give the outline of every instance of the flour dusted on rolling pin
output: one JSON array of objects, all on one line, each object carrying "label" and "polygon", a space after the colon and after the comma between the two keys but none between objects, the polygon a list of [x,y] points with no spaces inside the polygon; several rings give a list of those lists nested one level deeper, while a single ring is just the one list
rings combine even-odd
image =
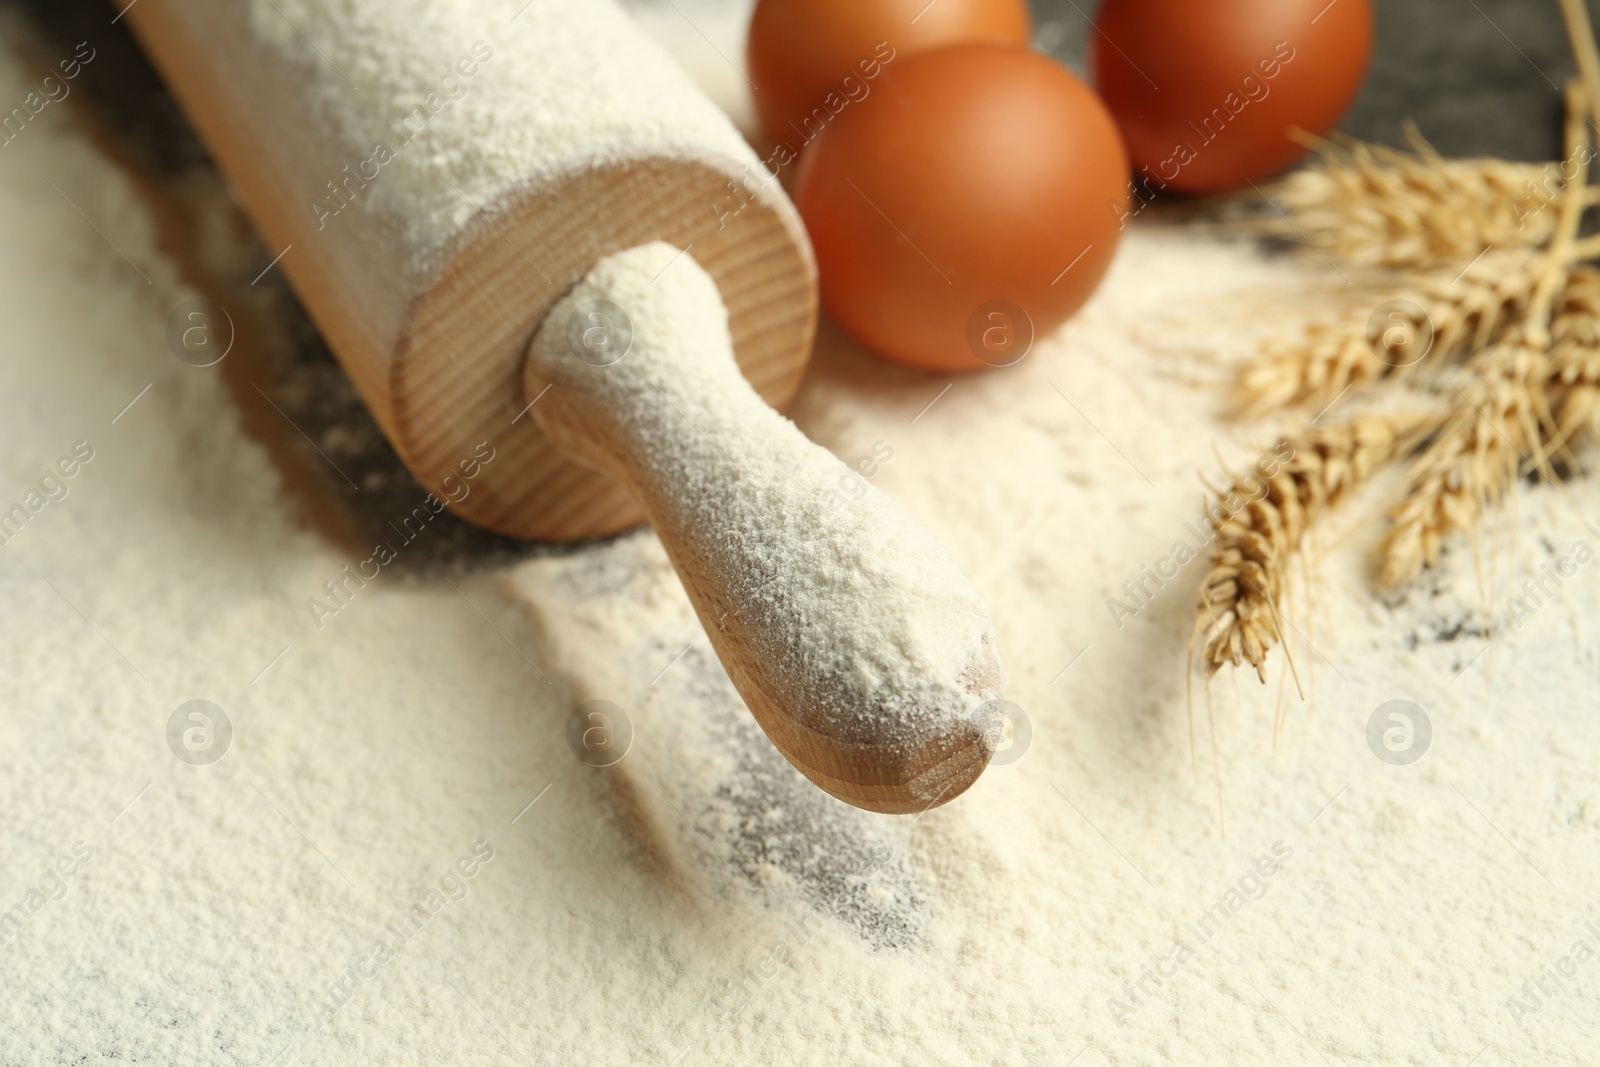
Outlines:
[{"label": "flour dusted on rolling pin", "polygon": [[734,174],[759,162],[725,115],[705,98],[676,63],[638,31],[627,14],[607,0],[250,0],[250,26],[257,40],[292,58],[312,78],[321,118],[345,147],[345,156],[325,174],[308,175],[296,193],[322,229],[347,225],[349,211],[379,211],[405,230],[413,253],[424,258],[441,251],[478,209],[494,210],[508,192],[599,163],[634,159],[645,145],[651,153],[669,157],[726,157]]},{"label": "flour dusted on rolling pin", "polygon": [[[652,520],[689,587],[714,588],[717,594],[696,604],[707,630],[735,625],[749,637],[755,663],[774,678],[789,706],[807,728],[856,744],[899,744],[908,750],[971,727],[984,704],[1001,696],[1002,681],[988,609],[941,544],[875,487],[842,509],[835,488],[845,466],[766,405],[740,375],[733,359],[725,312],[712,280],[690,256],[660,242],[606,257],[551,313],[530,351],[531,366],[554,386],[535,409],[544,427],[563,447],[631,482],[647,498]],[[597,329],[595,350],[583,356],[584,330]]]}]

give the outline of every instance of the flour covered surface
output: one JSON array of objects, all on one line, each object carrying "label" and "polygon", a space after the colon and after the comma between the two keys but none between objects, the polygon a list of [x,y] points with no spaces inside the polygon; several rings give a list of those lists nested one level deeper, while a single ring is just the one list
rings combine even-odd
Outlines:
[{"label": "flour covered surface", "polygon": [[[1203,563],[1200,481],[1247,465],[1264,443],[1216,419],[1218,390],[1158,351],[1175,335],[1246,334],[1262,324],[1210,308],[1283,308],[1328,282],[1326,266],[1135,224],[1101,293],[1013,369],[948,382],[875,362],[827,327],[791,417],[945,545],[993,616],[1016,739],[965,796],[920,816],[877,817],[829,799],[781,760],[739,702],[656,538],[647,531],[516,563],[379,573],[320,614],[306,607],[370,554],[311,525],[221,373],[179,362],[165,340],[169,316],[196,297],[132,178],[102,153],[70,104],[45,108],[0,153],[0,324],[0,509],[22,508],[0,542],[0,811],[0,1064],[662,1063],[1215,1065],[1222,1064],[1589,1065],[1600,1017],[1600,778],[1600,572],[1587,565],[1489,641],[1471,544],[1454,542],[1437,572],[1407,593],[1377,599],[1368,563],[1383,524],[1358,505],[1320,549],[1296,662],[1310,705],[1283,679],[1289,721],[1273,743],[1280,676],[1214,680],[1215,762],[1199,689],[1194,768],[1183,665]],[[1556,489],[1523,485],[1492,549],[1501,574],[1537,576],[1599,544],[1600,489],[1582,480]],[[1398,699],[1426,710],[1432,741],[1420,760],[1399,766],[1368,741],[1374,711]],[[11,18],[0,21],[0,100],[24,101],[56,59]],[[633,735],[622,758],[601,768],[570,742],[575,711],[591,700],[621,708]],[[728,4],[679,2],[718,42]]]}]

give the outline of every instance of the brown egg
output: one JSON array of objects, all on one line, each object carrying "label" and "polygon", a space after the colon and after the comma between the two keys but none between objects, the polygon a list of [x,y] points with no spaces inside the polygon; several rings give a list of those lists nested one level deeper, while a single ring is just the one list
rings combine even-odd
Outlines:
[{"label": "brown egg", "polygon": [[1030,14],[1025,0],[840,0],[761,0],[751,18],[747,56],[755,103],[764,127],[775,142],[788,144],[797,152],[842,108],[865,99],[882,70],[917,52],[969,40],[1027,45],[1031,34]]},{"label": "brown egg", "polygon": [[823,303],[836,320],[863,344],[892,359],[933,372],[976,370],[1016,361],[1035,336],[1056,329],[1092,295],[1114,257],[1127,204],[1127,159],[1115,126],[1097,97],[1065,68],[1043,55],[1018,47],[970,43],[922,53],[887,67],[869,101],[845,109],[803,154],[794,197],[817,252]]},{"label": "brown egg", "polygon": [[1374,44],[1371,0],[1108,0],[1097,13],[1093,56],[1094,82],[1120,127],[1134,165],[1152,186],[1199,194],[1227,190],[1276,173],[1300,158],[1308,149],[1289,135],[1295,127],[1320,136],[1334,127],[1358,95]]}]

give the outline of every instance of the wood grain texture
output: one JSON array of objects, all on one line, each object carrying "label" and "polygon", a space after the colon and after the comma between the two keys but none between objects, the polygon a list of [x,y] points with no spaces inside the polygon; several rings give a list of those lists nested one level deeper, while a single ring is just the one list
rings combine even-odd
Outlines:
[{"label": "wood grain texture", "polygon": [[[626,488],[592,468],[575,465],[539,431],[537,420],[518,416],[537,395],[523,387],[522,354],[547,309],[602,256],[656,239],[689,250],[716,280],[729,314],[735,349],[744,375],[769,404],[782,408],[793,395],[809,353],[817,315],[813,268],[793,218],[760,205],[745,209],[720,229],[710,205],[726,199],[729,173],[713,161],[643,157],[625,165],[603,167],[566,177],[559,188],[534,191],[495,216],[495,225],[463,236],[462,247],[421,302],[399,353],[390,385],[396,441],[407,464],[429,485],[450,472],[485,434],[497,450],[494,480],[474,487],[470,519],[494,530],[535,539],[569,540],[615,532],[645,520]],[[517,250],[539,247],[547,283]],[[464,351],[488,355],[468,362],[459,355]]]}]

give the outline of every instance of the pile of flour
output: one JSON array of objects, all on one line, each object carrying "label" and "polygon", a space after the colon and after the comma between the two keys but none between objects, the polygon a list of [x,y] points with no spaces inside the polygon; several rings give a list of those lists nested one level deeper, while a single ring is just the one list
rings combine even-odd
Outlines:
[{"label": "pile of flour", "polygon": [[[1182,664],[1201,562],[1191,563],[1118,627],[1106,602],[1187,536],[1213,443],[1234,463],[1268,441],[1215,421],[1215,395],[1156,349],[1170,337],[1233,330],[1206,309],[1329,285],[1326,268],[1137,226],[1095,301],[1013,369],[948,382],[869,358],[827,326],[793,414],[806,433],[849,463],[880,456],[872,481],[946,545],[992,610],[1011,698],[1026,712],[1032,741],[956,802],[913,819],[870,816],[826,798],[760,743],[650,533],[503,569],[372,584],[319,630],[304,604],[357,557],[300,525],[265,449],[244,431],[217,370],[186,367],[166,347],[167,317],[192,297],[131,180],[101,156],[68,108],[47,110],[0,153],[0,314],[9,353],[0,373],[0,510],[21,502],[80,440],[95,456],[0,549],[0,811],[0,1062],[331,1064],[400,1062],[1102,1064],[1589,1064],[1600,996],[1600,778],[1600,571],[1582,569],[1484,647],[1471,551],[1459,544],[1431,582],[1392,602],[1373,598],[1369,559],[1382,525],[1358,506],[1327,534],[1300,666],[1316,690],[1272,747],[1275,685],[1214,685],[1221,765],[1191,769]],[[1595,535],[1600,486],[1521,493],[1497,574],[1532,575]],[[633,746],[613,767],[586,766],[564,740],[574,706],[597,697],[626,710]],[[1366,739],[1373,710],[1403,698],[1430,717],[1431,747],[1409,767],[1379,759]],[[209,765],[176,758],[168,720],[191,699],[213,701],[232,726],[227,753]],[[22,101],[55,56],[20,51],[17,27],[3,25],[0,101]],[[1224,778],[1228,834],[1221,836],[1212,774]],[[737,55],[709,16],[705,34]]]}]

